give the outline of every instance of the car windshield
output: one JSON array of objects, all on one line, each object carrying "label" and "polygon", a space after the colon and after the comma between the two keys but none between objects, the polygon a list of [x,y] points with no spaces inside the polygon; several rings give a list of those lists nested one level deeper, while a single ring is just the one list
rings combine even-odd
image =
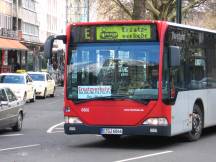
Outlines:
[{"label": "car windshield", "polygon": [[24,84],[25,83],[24,76],[18,75],[0,75],[0,83],[16,84]]},{"label": "car windshield", "polygon": [[34,81],[45,81],[45,75],[41,74],[29,74],[30,76],[33,80]]},{"label": "car windshield", "polygon": [[144,99],[157,99],[158,95],[158,84],[159,50],[159,42],[125,42],[123,43],[119,42],[117,43],[84,43],[76,44],[76,46],[70,48],[67,70],[68,74],[67,87],[67,96],[75,101],[82,100],[102,99],[119,98]]}]

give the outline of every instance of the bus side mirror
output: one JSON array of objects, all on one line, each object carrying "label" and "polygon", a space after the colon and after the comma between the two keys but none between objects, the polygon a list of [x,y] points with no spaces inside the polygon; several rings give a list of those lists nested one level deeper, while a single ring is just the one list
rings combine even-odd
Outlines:
[{"label": "bus side mirror", "polygon": [[54,40],[62,40],[65,45],[66,43],[66,35],[60,35],[56,36],[53,35],[49,36],[45,42],[44,47],[44,53],[46,58],[51,59],[52,57],[52,51]]},{"label": "bus side mirror", "polygon": [[169,47],[170,61],[171,61],[170,64],[172,67],[179,66],[180,66],[180,47],[176,46],[171,46]]},{"label": "bus side mirror", "polygon": [[55,39],[56,38],[52,35],[53,36],[49,36],[45,42],[44,47],[44,51],[45,57],[49,59],[50,58],[52,57],[52,53],[53,43]]}]

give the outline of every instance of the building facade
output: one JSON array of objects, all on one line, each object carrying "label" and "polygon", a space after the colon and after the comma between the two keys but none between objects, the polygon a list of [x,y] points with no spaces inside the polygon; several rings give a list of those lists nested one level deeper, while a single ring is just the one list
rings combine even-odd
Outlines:
[{"label": "building facade", "polygon": [[[65,35],[66,31],[66,0],[45,0],[47,1],[42,0],[38,0],[39,16],[40,23],[39,30],[39,39],[41,43],[45,42],[48,36],[53,35]],[[53,58],[50,60],[46,60],[44,57],[43,52],[43,48],[40,52],[41,59],[40,64],[42,69],[48,68],[48,72],[52,73],[51,74],[55,73],[53,76],[55,80],[59,80],[59,75],[64,72],[60,71],[61,68],[60,68],[64,61],[65,46],[62,41],[57,41],[57,39],[54,43],[53,54]]]},{"label": "building facade", "polygon": [[84,22],[93,21],[97,21],[99,16],[98,13],[98,0],[67,0],[67,23],[76,22]]},{"label": "building facade", "polygon": [[[11,71],[15,71],[13,66],[15,62],[20,68],[32,71],[36,71],[47,68],[47,61],[49,60],[44,59],[43,52],[43,45],[48,36],[53,35],[58,35],[65,34],[66,24],[66,0],[4,0],[0,0],[0,72],[7,67]],[[64,52],[64,44],[60,41],[56,41],[54,53],[58,52]]]},{"label": "building facade", "polygon": [[[45,42],[46,38],[51,35],[56,35],[65,34],[66,26],[66,0],[45,0],[47,1],[42,0],[38,0],[39,16],[40,23],[39,30],[39,38],[41,42]],[[61,44],[57,43],[59,47]]]},{"label": "building facade", "polygon": [[[38,2],[35,0],[20,0],[20,4],[18,8],[17,16],[18,22],[18,28],[21,27],[21,32],[22,32],[20,41],[29,49],[27,53],[27,57],[26,64],[27,65],[26,70],[36,71],[39,70],[39,58],[40,50],[43,45],[39,40],[39,27],[38,12],[37,8]],[[21,21],[21,25],[19,25],[19,18]]]},{"label": "building facade", "polygon": [[20,31],[18,27],[18,23],[15,23],[19,21],[17,17],[16,19],[18,4],[17,1],[13,0],[0,0],[0,72],[14,72],[18,69],[27,67],[26,66],[26,51],[29,49],[19,42],[20,38],[21,40]]}]

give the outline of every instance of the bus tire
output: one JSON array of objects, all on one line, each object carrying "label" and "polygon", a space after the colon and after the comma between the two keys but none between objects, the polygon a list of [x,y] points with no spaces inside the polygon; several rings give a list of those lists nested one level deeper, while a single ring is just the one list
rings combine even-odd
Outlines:
[{"label": "bus tire", "polygon": [[119,140],[120,140],[121,136],[119,135],[109,135],[105,134],[107,135],[102,135],[102,137],[106,140],[111,142],[115,142]]},{"label": "bus tire", "polygon": [[200,106],[197,104],[195,104],[193,108],[192,121],[192,130],[186,134],[186,137],[188,141],[194,141],[198,140],[201,136],[203,128],[203,112],[201,110]]}]

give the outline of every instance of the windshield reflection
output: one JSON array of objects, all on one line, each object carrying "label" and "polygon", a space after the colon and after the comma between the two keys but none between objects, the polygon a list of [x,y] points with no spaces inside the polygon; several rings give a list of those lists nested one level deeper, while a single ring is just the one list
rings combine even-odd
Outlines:
[{"label": "windshield reflection", "polygon": [[100,98],[112,96],[115,98],[114,96],[122,95],[126,98],[137,99],[157,99],[158,95],[158,88],[157,84],[158,80],[159,54],[159,43],[155,42],[132,42],[128,43],[101,43],[81,44],[77,44],[75,48],[71,48],[71,52],[68,59],[69,61],[67,68],[68,68],[67,92],[67,97],[74,100],[83,100]]}]

